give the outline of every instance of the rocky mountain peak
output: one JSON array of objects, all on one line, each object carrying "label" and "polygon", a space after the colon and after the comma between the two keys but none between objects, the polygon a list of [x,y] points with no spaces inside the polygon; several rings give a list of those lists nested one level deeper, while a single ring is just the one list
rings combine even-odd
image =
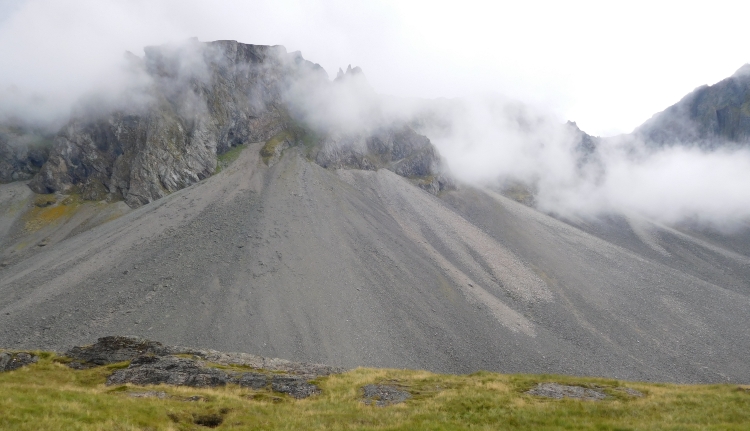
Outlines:
[{"label": "rocky mountain peak", "polygon": [[[265,142],[287,129],[306,124],[305,103],[311,96],[332,106],[345,99],[350,104],[362,99],[377,106],[376,96],[360,67],[349,67],[334,80],[338,93],[327,90],[332,85],[322,67],[304,59],[299,52],[288,53],[284,47],[246,44],[231,40],[201,42],[194,38],[182,43],[145,47],[143,59],[126,52],[127,70],[131,79],[114,100],[92,97],[81,101],[74,109],[70,121],[57,133],[42,167],[24,161],[12,162],[13,166],[25,164],[25,176],[36,174],[29,185],[36,193],[79,192],[85,200],[124,200],[130,207],[137,207],[184,188],[213,174],[217,165],[217,156],[237,146],[253,142]],[[347,122],[338,121],[334,127],[324,126],[324,134],[334,133]],[[424,166],[437,166],[437,153],[432,148],[433,158]],[[310,120],[313,127],[320,127],[321,121]],[[333,110],[344,113],[345,106]],[[354,121],[355,127],[364,128]]]}]

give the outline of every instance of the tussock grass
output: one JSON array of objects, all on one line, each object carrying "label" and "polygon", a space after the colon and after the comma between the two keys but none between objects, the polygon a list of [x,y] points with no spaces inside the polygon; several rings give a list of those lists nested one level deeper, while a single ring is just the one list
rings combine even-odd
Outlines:
[{"label": "tussock grass", "polygon": [[[484,372],[467,375],[441,375],[419,371],[362,368],[320,379],[316,382],[323,391],[320,395],[302,400],[267,391],[254,391],[233,386],[211,389],[160,386],[148,387],[124,386],[108,387],[104,385],[107,376],[125,363],[85,370],[72,370],[52,353],[42,353],[38,363],[12,372],[0,373],[0,430],[199,430],[203,429],[236,430],[306,429],[317,430],[412,430],[417,429],[440,430],[466,429],[481,430],[747,430],[750,423],[750,390],[736,385],[684,385],[633,383],[604,379],[546,375],[506,375]],[[549,382],[596,387],[611,395],[604,401],[553,400],[523,394],[538,383]],[[393,385],[410,392],[413,397],[404,403],[387,407],[366,406],[361,402],[362,386],[373,383]],[[131,392],[164,391],[169,398],[133,398]],[[618,386],[632,388],[646,395],[640,399],[618,390]]]}]

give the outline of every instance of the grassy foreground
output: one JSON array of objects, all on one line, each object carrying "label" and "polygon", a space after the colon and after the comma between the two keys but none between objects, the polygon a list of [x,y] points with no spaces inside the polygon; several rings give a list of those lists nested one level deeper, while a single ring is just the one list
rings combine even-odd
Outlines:
[{"label": "grassy foreground", "polygon": [[[681,385],[633,383],[604,379],[541,375],[506,375],[484,372],[467,375],[441,375],[420,371],[376,369],[359,369],[317,380],[323,394],[300,400],[267,391],[254,391],[233,386],[216,389],[169,387],[105,386],[106,377],[114,370],[128,364],[119,364],[80,371],[67,368],[54,354],[40,353],[39,363],[15,371],[0,373],[0,430],[204,430],[208,429],[257,430],[283,429],[346,430],[369,429],[385,430],[520,429],[549,430],[750,430],[750,388],[734,385]],[[522,393],[539,383],[552,381],[564,384],[602,387],[611,396],[602,401],[559,400],[539,398]],[[414,397],[401,404],[385,407],[368,406],[361,403],[362,385],[380,383],[398,386],[411,392]],[[168,398],[134,398],[133,394],[148,391],[166,392]],[[642,392],[644,396],[639,398],[617,391],[615,387],[628,387]]]}]

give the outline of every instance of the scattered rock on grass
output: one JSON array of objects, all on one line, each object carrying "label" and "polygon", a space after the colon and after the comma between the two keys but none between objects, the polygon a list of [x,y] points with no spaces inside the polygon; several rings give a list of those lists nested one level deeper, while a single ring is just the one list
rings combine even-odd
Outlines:
[{"label": "scattered rock on grass", "polygon": [[399,389],[393,386],[369,384],[363,387],[364,394],[363,403],[370,405],[374,404],[381,407],[401,403],[412,397],[410,393]]},{"label": "scattered rock on grass", "polygon": [[596,401],[604,399],[608,396],[607,395],[596,390],[578,386],[569,386],[556,383],[539,383],[536,387],[526,392],[527,394],[544,397],[558,399],[567,398],[587,400]]}]

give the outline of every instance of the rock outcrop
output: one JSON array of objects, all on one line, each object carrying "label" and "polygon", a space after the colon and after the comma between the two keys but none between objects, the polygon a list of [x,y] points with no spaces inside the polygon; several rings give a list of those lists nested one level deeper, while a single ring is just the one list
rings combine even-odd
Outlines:
[{"label": "rock outcrop", "polygon": [[[311,110],[307,98],[333,107],[343,92],[366,93],[370,102],[377,99],[360,69],[350,67],[332,83],[319,65],[304,60],[298,52],[288,54],[282,46],[258,46],[229,41],[202,43],[194,40],[179,46],[146,47],[144,59],[129,55],[131,85],[115,101],[90,98],[80,103],[69,123],[56,135],[50,157],[29,185],[36,193],[69,192],[78,191],[86,200],[123,199],[130,207],[137,207],[188,186],[215,173],[217,156],[239,145],[268,140],[291,127],[297,121],[310,120],[303,112]],[[426,138],[411,131],[395,130],[377,132],[372,136],[339,138],[334,131],[324,144],[319,161],[326,166],[344,166],[365,169],[385,167],[405,176],[423,177],[423,188],[435,192],[449,184],[446,176],[436,181],[438,160],[436,151]],[[367,154],[349,148],[331,149],[346,139],[367,139],[375,152]],[[372,156],[373,164],[368,163],[365,156]],[[283,147],[273,147],[279,153]],[[279,157],[275,153],[265,158]]]},{"label": "rock outcrop", "polygon": [[[244,353],[228,353],[175,346],[165,346],[161,343],[137,337],[110,336],[99,338],[95,344],[71,348],[65,355],[74,360],[69,366],[79,369],[119,362],[130,361],[129,367],[114,371],[107,380],[107,386],[128,383],[138,385],[154,385],[163,384],[179,386],[204,387],[224,386],[228,384],[236,384],[242,387],[258,390],[268,388],[276,392],[285,393],[299,399],[320,393],[319,388],[309,381],[322,376],[343,372],[343,369],[317,364],[296,363],[280,359],[270,359]],[[233,366],[241,369],[250,368],[257,371],[237,371]],[[220,369],[209,364],[218,364],[229,369]]]},{"label": "rock outcrop", "polygon": [[147,47],[145,58],[131,57],[132,74],[147,84],[133,88],[115,104],[96,101],[83,102],[71,120],[58,134],[48,161],[29,186],[37,193],[68,192],[78,187],[84,198],[98,200],[109,194],[123,198],[130,207],[140,206],[201,180],[214,172],[218,155],[240,144],[267,140],[283,129],[286,117],[282,99],[285,86],[301,76],[313,82],[328,80],[326,74],[319,66],[306,61],[297,53],[288,54],[282,46],[258,46],[229,41],[203,43],[192,41],[186,45]]},{"label": "rock outcrop", "polygon": [[84,346],[76,346],[64,353],[66,356],[75,360],[70,364],[74,367],[83,367],[103,365],[125,361],[132,360],[141,355],[151,355],[162,356],[168,354],[168,349],[160,343],[153,341],[137,337],[108,336],[99,338],[95,344]]},{"label": "rock outcrop", "polygon": [[35,174],[39,172],[49,155],[51,144],[51,137],[47,134],[31,131],[16,127],[0,126],[0,183],[6,183],[14,181],[31,179]]},{"label": "rock outcrop", "polygon": [[0,372],[8,371],[12,371],[37,362],[39,358],[34,354],[26,352],[0,352]]},{"label": "rock outcrop", "polygon": [[314,160],[321,166],[336,169],[343,168],[367,170],[388,169],[401,176],[416,180],[421,187],[434,194],[444,189],[455,186],[452,179],[443,173],[439,154],[428,138],[417,133],[409,126],[379,129],[370,134],[355,134],[351,133],[333,134],[325,138]]}]

